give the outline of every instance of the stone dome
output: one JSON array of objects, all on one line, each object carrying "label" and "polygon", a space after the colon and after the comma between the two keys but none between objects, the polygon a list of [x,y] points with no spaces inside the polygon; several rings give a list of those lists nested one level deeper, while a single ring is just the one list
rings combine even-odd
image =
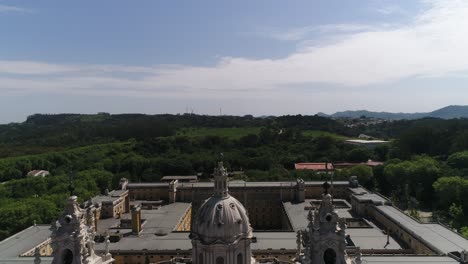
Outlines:
[{"label": "stone dome", "polygon": [[248,239],[252,238],[252,231],[246,210],[242,204],[235,198],[229,195],[223,197],[214,195],[205,201],[198,211],[195,217],[192,228],[192,239],[200,240],[204,244],[212,244],[216,243],[227,244],[231,244],[241,239]]}]

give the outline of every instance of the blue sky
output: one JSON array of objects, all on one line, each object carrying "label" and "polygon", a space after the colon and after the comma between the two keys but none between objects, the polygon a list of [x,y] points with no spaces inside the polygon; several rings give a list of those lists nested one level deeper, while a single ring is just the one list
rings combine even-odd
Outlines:
[{"label": "blue sky", "polygon": [[182,113],[188,109],[200,114],[218,114],[221,107],[223,114],[246,114],[263,115],[331,113],[337,111],[358,109],[417,112],[428,111],[451,104],[468,104],[468,54],[466,50],[468,43],[468,2],[461,0],[386,1],[373,0],[345,1],[332,0],[316,1],[160,1],[146,0],[134,1],[112,0],[89,1],[37,0],[0,0],[0,123],[23,121],[28,114],[73,112],[86,113],[104,112]]}]

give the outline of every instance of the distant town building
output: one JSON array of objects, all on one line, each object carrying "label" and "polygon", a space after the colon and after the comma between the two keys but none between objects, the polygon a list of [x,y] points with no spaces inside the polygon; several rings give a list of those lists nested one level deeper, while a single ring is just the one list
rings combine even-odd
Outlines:
[{"label": "distant town building", "polygon": [[161,179],[162,182],[170,182],[176,180],[179,182],[198,182],[198,176],[194,175],[189,175],[191,176],[163,176]]},{"label": "distant town building", "polygon": [[333,171],[334,169],[334,167],[332,163],[328,163],[322,162],[324,163],[295,163],[295,169],[298,170],[312,170],[316,172],[322,172]]},{"label": "distant town building", "polygon": [[374,139],[374,137],[364,134],[361,134],[357,137],[360,139],[369,140]]},{"label": "distant town building", "polygon": [[27,173],[27,177],[44,177],[51,174],[49,173],[51,172],[44,170],[33,170]]},{"label": "distant town building", "polygon": [[378,140],[372,140],[354,139],[348,139],[350,140],[345,140],[345,143],[353,145],[365,147],[371,149],[372,149],[378,146],[383,145],[390,143],[390,141]]},{"label": "distant town building", "polygon": [[374,167],[379,166],[384,164],[385,163],[381,162],[369,160],[366,162],[357,163],[349,162],[343,162],[333,163],[333,164],[336,169],[341,168],[346,168],[353,167],[359,165],[365,165],[369,167]]}]

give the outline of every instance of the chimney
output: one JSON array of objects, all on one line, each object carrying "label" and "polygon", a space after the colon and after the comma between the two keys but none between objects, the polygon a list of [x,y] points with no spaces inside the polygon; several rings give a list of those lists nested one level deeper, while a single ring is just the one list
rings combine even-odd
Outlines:
[{"label": "chimney", "polygon": [[132,231],[133,233],[138,235],[141,231],[141,206],[139,205],[134,207],[131,209],[131,213]]}]

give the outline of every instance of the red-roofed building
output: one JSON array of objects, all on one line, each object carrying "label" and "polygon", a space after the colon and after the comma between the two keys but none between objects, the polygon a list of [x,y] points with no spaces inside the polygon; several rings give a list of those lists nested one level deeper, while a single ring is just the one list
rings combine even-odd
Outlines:
[{"label": "red-roofed building", "polygon": [[326,163],[322,162],[324,163],[295,163],[295,169],[298,170],[312,170],[317,172],[321,172],[332,171],[334,170],[333,164],[331,163]]}]

